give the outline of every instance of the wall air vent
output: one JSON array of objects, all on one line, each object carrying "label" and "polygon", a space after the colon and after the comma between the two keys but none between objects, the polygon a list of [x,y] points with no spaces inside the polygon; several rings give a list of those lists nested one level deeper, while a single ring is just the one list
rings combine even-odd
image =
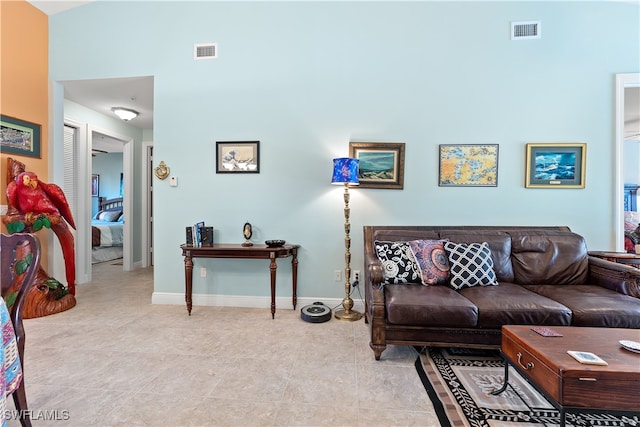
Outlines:
[{"label": "wall air vent", "polygon": [[511,40],[537,39],[541,38],[541,21],[525,21],[523,22],[511,22]]},{"label": "wall air vent", "polygon": [[194,59],[196,60],[209,59],[213,59],[217,58],[218,49],[216,43],[205,43],[201,44],[194,44]]}]

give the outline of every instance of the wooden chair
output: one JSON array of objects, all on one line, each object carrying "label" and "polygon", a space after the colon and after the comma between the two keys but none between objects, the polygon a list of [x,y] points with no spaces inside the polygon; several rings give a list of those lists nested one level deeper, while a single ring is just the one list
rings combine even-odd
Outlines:
[{"label": "wooden chair", "polygon": [[25,331],[23,326],[22,313],[26,298],[35,283],[36,276],[40,263],[40,241],[35,235],[23,233],[17,233],[11,235],[1,234],[0,239],[0,272],[2,296],[6,302],[16,337],[16,341],[20,363],[22,367],[23,376],[19,386],[12,394],[16,409],[20,415],[21,426],[32,426],[27,405],[24,381],[24,359]]}]

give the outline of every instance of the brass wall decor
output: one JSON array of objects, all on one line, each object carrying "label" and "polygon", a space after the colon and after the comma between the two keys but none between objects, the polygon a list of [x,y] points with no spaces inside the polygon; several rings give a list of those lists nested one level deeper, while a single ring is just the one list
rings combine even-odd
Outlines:
[{"label": "brass wall decor", "polygon": [[170,169],[169,168],[162,160],[159,165],[154,169],[156,177],[162,180],[166,179],[168,177]]}]

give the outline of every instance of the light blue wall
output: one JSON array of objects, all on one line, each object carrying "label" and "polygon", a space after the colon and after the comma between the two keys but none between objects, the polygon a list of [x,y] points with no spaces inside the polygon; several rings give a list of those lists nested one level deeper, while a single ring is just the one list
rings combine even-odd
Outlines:
[{"label": "light blue wall", "polygon": [[123,171],[123,157],[122,153],[97,153],[92,158],[92,174],[99,174],[99,196],[108,199],[122,197],[121,190],[121,175]]},{"label": "light blue wall", "polygon": [[[348,155],[348,141],[407,143],[404,191],[365,189],[351,191],[352,268],[362,270],[362,226],[366,224],[474,224],[567,225],[586,237],[590,249],[613,249],[613,196],[614,74],[640,70],[639,4],[613,2],[97,2],[50,17],[50,72],[53,80],[154,75],[154,159],[165,162],[178,177],[179,187],[170,187],[167,181],[155,181],[155,291],[183,293],[183,261],[179,248],[184,239],[184,227],[202,219],[215,227],[218,242],[242,242],[241,226],[246,220],[254,223],[255,241],[279,237],[302,245],[299,270],[299,296],[342,297],[343,286],[333,281],[333,271],[344,266],[343,189],[329,185],[333,157]],[[586,189],[524,189],[525,147],[526,142],[587,142]],[[500,144],[498,188],[451,188],[438,186],[438,144],[487,143]],[[241,295],[268,295],[262,262],[197,260],[197,264],[217,271],[206,278],[194,277],[194,293]],[[215,140],[260,140],[260,174],[215,174]],[[541,20],[543,39],[516,42],[509,39],[510,21]],[[193,43],[218,42],[219,60],[193,61]],[[291,267],[280,262],[279,283],[288,283]],[[280,285],[278,295],[290,295],[289,287]]]}]

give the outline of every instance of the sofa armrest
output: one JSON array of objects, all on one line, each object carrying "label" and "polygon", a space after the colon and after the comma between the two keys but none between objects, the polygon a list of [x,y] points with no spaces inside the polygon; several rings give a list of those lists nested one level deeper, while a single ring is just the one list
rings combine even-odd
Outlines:
[{"label": "sofa armrest", "polygon": [[365,257],[365,294],[367,302],[371,304],[379,303],[384,304],[384,291],[383,287],[384,275],[382,264],[377,257],[367,254]]},{"label": "sofa armrest", "polygon": [[626,265],[617,263],[592,256],[589,256],[589,283],[607,288],[623,294],[635,297],[640,299],[640,269]]}]

